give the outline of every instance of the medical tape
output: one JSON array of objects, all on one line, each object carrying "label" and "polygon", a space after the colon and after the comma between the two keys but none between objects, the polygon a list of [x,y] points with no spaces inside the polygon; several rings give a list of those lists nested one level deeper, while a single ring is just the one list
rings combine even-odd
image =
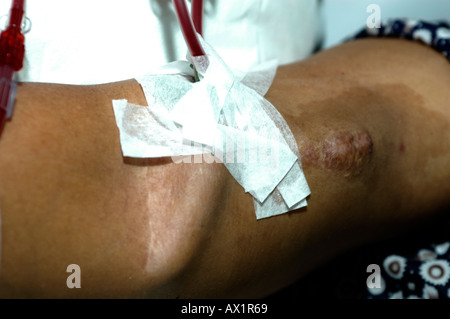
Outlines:
[{"label": "medical tape", "polygon": [[260,219],[277,215],[303,207],[307,205],[306,199],[310,191],[301,166],[301,159],[295,139],[288,125],[282,116],[270,102],[264,98],[273,81],[277,66],[276,62],[268,62],[257,67],[246,73],[231,70],[210,45],[201,39],[207,57],[208,65],[197,69],[201,81],[194,82],[195,73],[192,61],[177,61],[136,79],[142,87],[149,107],[129,103],[125,100],[113,100],[113,106],[117,125],[119,129],[122,152],[125,157],[143,158],[192,156],[202,154],[212,154],[225,165],[231,174],[244,189],[253,196],[256,217]]}]

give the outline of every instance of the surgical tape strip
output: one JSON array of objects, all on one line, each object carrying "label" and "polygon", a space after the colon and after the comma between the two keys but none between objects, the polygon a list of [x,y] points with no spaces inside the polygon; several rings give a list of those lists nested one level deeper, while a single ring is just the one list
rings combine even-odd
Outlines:
[{"label": "surgical tape strip", "polygon": [[295,139],[285,120],[272,104],[263,97],[267,92],[273,81],[277,66],[276,62],[269,62],[259,66],[246,73],[231,70],[213,49],[201,38],[209,61],[207,68],[200,66],[197,70],[201,81],[193,82],[195,74],[190,61],[175,61],[151,73],[136,79],[142,87],[149,106],[134,105],[125,100],[113,100],[113,106],[117,125],[119,129],[122,152],[125,157],[144,158],[189,156],[209,153],[222,162],[240,185],[253,196],[256,216],[259,219],[281,214],[307,205],[306,199],[310,191],[302,170],[300,156]]}]

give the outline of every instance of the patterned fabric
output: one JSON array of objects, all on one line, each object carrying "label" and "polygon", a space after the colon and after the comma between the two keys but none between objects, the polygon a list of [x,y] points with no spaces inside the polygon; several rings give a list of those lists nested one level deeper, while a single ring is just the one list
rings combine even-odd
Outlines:
[{"label": "patterned fabric", "polygon": [[[360,247],[347,252],[302,278],[290,286],[269,297],[269,299],[280,300],[314,300],[335,299],[339,300],[362,299],[450,299],[449,292],[450,284],[448,268],[450,261],[450,221],[447,217],[424,226],[420,229],[398,238]],[[367,281],[373,271],[368,272],[367,267],[373,264],[379,265],[381,272],[381,288],[368,288]]]},{"label": "patterned fabric", "polygon": [[446,56],[450,61],[450,24],[444,21],[434,22],[428,22],[410,19],[396,19],[394,20],[389,20],[381,24],[380,28],[367,28],[363,30],[354,37],[356,39],[370,37],[379,37],[402,38],[412,40],[419,41],[431,47]]},{"label": "patterned fabric", "polygon": [[384,259],[381,269],[381,284],[379,288],[368,288],[367,298],[372,299],[445,299],[450,298],[450,242],[445,242],[441,244],[434,244],[420,248],[415,256],[410,256],[390,255]]}]

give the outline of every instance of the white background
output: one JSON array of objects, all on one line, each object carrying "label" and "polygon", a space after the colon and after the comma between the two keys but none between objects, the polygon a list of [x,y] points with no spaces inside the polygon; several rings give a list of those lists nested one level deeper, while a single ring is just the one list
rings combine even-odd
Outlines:
[{"label": "white background", "polygon": [[[136,77],[172,60],[185,57],[186,47],[174,15],[170,18],[161,19],[154,11],[167,0],[27,0],[27,8],[33,25],[30,33],[26,35],[27,53],[19,79],[23,81],[52,82],[74,84],[90,84],[110,82]],[[352,35],[365,26],[367,19],[370,15],[367,11],[368,4],[378,4],[381,8],[381,18],[404,17],[427,19],[446,19],[450,21],[450,0],[323,0],[322,17],[325,39],[325,48],[335,45]],[[273,42],[274,34],[268,35],[267,42],[261,41],[266,46],[259,52],[268,52],[271,47],[299,53],[288,46],[292,41],[304,46],[305,33],[310,36],[314,27],[315,17],[307,12],[300,12],[306,16],[298,18],[297,12],[288,18],[296,22],[298,30],[293,29],[296,37],[295,42],[289,38],[286,46],[279,46],[285,37],[276,36],[277,44]],[[250,10],[245,10],[243,3],[247,4],[247,0],[209,0],[213,2],[218,1],[233,7],[230,3],[234,3],[237,16],[241,13],[251,22],[256,20],[252,18]],[[238,54],[240,59],[229,59],[229,61],[243,61],[244,52],[250,56],[260,57],[258,53],[235,44],[242,50],[229,50],[229,54]],[[232,44],[236,42],[237,35],[253,36],[245,24],[242,32],[225,32]],[[12,0],[0,0],[0,15],[8,13]],[[281,6],[287,3],[307,2],[307,0],[266,0]],[[162,20],[173,29],[174,41],[167,41],[166,34],[172,34],[169,27],[165,32]],[[177,56],[167,54],[172,44]],[[268,25],[264,31],[277,29]],[[276,20],[276,13],[268,15]],[[261,0],[253,0],[254,5]],[[235,19],[235,15],[231,15],[230,20]],[[281,9],[277,14],[283,14]]]}]

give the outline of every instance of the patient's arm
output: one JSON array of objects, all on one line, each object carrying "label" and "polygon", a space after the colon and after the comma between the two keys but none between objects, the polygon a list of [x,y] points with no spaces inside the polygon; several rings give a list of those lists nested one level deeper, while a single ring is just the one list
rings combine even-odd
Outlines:
[{"label": "patient's arm", "polygon": [[[303,62],[280,68],[274,83],[266,97],[275,105],[289,123],[299,145],[304,171],[312,192],[306,209],[259,221],[255,218],[251,196],[245,193],[221,164],[175,164],[169,159],[145,160],[123,159],[110,100],[124,98],[135,104],[147,104],[139,86],[134,80],[118,83],[87,87],[43,84],[21,84],[13,120],[8,123],[0,140],[0,201],[2,216],[2,268],[0,274],[0,296],[24,297],[259,297],[267,295],[288,284],[345,250],[408,230],[433,217],[450,204],[450,95],[450,66],[447,60],[423,45],[397,40],[359,40],[321,53]],[[77,263],[81,268],[81,289],[68,289],[66,267]]]}]

